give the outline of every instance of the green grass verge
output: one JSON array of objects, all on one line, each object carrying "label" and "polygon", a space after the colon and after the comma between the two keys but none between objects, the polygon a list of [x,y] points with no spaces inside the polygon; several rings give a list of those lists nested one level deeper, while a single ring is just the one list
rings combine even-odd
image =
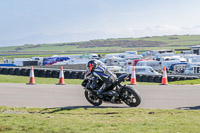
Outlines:
[{"label": "green grass verge", "polygon": [[[0,83],[28,83],[29,81],[29,77],[25,76],[21,76],[5,75],[1,75],[0,73]],[[59,79],[53,78],[45,78],[35,77],[35,80],[37,84],[54,84],[59,82]],[[176,85],[191,85],[200,84],[200,79],[196,79],[194,80],[189,80],[177,81],[169,82],[169,84]],[[83,79],[65,79],[65,83],[68,84],[80,85],[82,83]],[[142,85],[158,85],[161,83],[157,83],[141,82],[137,82],[137,84]],[[127,82],[123,82],[123,84],[130,84],[130,81],[125,81]]]},{"label": "green grass verge", "polygon": [[[28,83],[29,81],[29,77],[24,76],[20,76],[4,75],[0,75],[0,83]],[[53,78],[45,78],[35,77],[35,80],[37,84],[55,84],[59,82],[59,79]],[[68,84],[81,84],[82,80],[80,79],[65,79],[65,83]]]},{"label": "green grass verge", "polygon": [[195,79],[197,80],[188,80],[178,81],[170,82],[170,84],[175,85],[200,85],[200,79]]},{"label": "green grass verge", "polygon": [[128,133],[132,132],[137,133],[156,133],[154,132],[165,133],[167,132],[172,133],[199,133],[200,129],[200,122],[199,115],[200,111],[182,110],[152,110],[148,109],[114,108],[89,108],[67,109],[63,109],[59,108],[55,109],[47,109],[39,108],[41,109],[31,108],[16,108],[0,107],[0,132],[6,132],[4,133],[15,132],[21,132],[19,133],[28,132],[32,132],[36,133],[41,132],[51,133],[56,132],[60,133],[61,132],[77,133],[81,132],[86,133],[108,133],[113,132],[124,133]]}]

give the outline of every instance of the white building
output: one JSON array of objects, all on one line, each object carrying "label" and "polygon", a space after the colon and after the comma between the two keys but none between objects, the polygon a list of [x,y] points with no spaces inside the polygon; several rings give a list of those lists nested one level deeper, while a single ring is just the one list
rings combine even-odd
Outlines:
[{"label": "white building", "polygon": [[193,46],[189,47],[191,48],[191,53],[194,54],[200,55],[200,45],[195,45],[197,46]]}]

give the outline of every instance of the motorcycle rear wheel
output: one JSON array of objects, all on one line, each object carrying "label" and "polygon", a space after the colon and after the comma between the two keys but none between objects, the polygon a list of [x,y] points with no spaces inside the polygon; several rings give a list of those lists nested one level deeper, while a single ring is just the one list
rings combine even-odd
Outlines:
[{"label": "motorcycle rear wheel", "polygon": [[96,95],[92,94],[92,92],[85,90],[85,96],[88,102],[91,104],[95,106],[100,106],[102,104],[102,100],[99,99]]},{"label": "motorcycle rear wheel", "polygon": [[127,87],[124,87],[122,91],[121,91],[123,99],[123,102],[129,106],[132,107],[137,107],[141,102],[141,98],[138,91],[133,88],[129,86],[125,86]]}]

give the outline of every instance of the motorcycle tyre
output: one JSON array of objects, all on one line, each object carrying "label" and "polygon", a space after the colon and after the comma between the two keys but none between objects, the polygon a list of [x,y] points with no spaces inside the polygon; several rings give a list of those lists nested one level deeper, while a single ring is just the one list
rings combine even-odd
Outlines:
[{"label": "motorcycle tyre", "polygon": [[125,101],[127,100],[123,100],[124,103],[131,107],[137,107],[141,102],[141,98],[138,91],[135,89],[129,86],[127,86],[123,88],[122,92],[125,91],[129,92],[129,93],[133,94],[134,98],[135,96],[136,102],[134,103],[129,103]]},{"label": "motorcycle tyre", "polygon": [[84,93],[86,98],[89,103],[95,106],[100,106],[102,104],[102,100],[99,99],[99,102],[94,102],[91,100],[90,99],[88,96],[90,95],[88,95],[89,93],[86,89]]}]

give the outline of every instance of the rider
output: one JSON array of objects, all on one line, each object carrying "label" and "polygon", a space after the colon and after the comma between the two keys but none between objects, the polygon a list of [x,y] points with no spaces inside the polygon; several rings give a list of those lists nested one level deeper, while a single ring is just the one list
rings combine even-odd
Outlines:
[{"label": "rider", "polygon": [[[87,65],[87,67],[89,74],[92,74],[92,76],[96,77],[103,81],[104,82],[102,86],[98,89],[97,94],[98,95],[100,96],[104,90],[105,90],[111,86],[113,82],[117,79],[116,75],[114,74],[103,65],[105,64],[98,60],[90,60]],[[93,83],[94,84],[90,87],[94,88],[96,84],[96,78],[94,78]]]}]

